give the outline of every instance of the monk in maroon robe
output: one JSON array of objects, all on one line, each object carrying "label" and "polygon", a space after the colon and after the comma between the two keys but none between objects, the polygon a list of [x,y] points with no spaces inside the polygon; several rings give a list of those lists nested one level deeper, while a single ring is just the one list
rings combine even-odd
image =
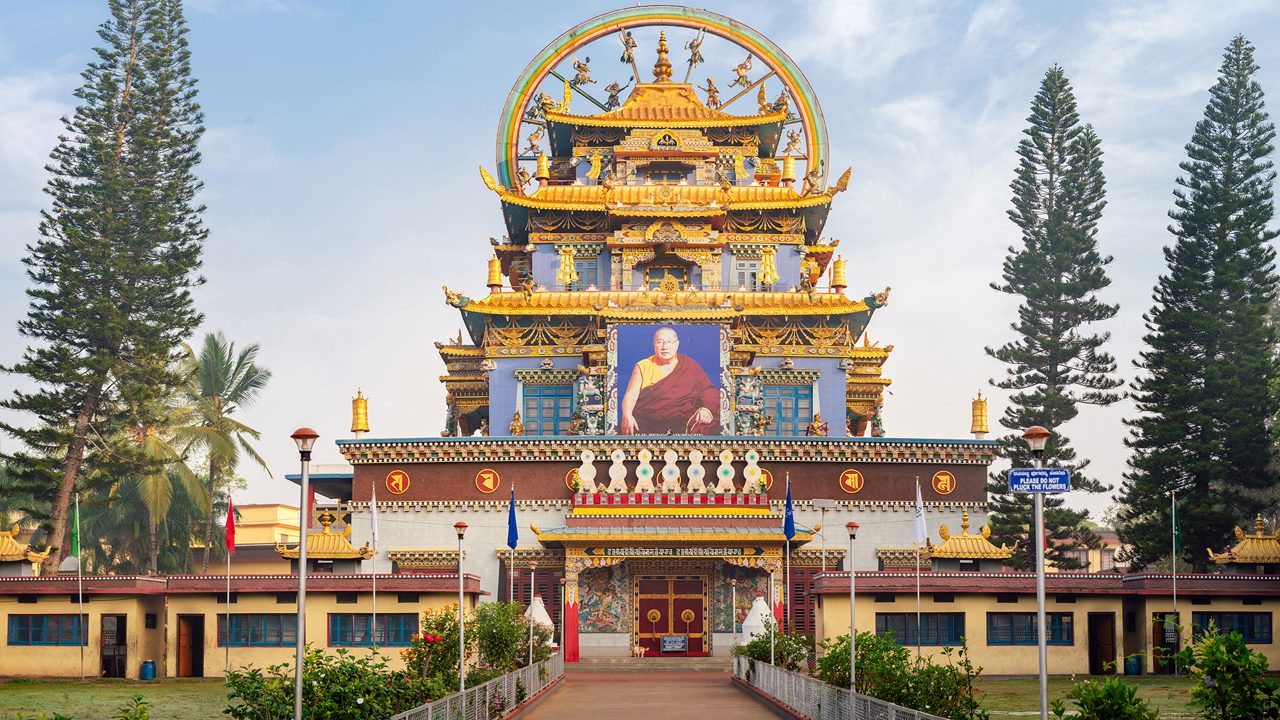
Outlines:
[{"label": "monk in maroon robe", "polygon": [[719,416],[720,392],[695,360],[678,352],[679,339],[674,328],[662,327],[654,335],[654,355],[637,362],[621,403],[621,434],[671,434],[712,435],[719,434]]}]

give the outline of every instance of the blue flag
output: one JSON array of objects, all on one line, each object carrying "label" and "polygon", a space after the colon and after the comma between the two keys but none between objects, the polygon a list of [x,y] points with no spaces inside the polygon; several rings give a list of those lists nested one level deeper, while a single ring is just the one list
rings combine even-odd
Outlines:
[{"label": "blue flag", "polygon": [[516,512],[515,505],[514,484],[512,485],[509,505],[508,522],[507,546],[513,550],[518,546],[518,536]]},{"label": "blue flag", "polygon": [[787,488],[784,521],[784,535],[789,542],[796,535],[791,488],[788,473],[787,480]]}]

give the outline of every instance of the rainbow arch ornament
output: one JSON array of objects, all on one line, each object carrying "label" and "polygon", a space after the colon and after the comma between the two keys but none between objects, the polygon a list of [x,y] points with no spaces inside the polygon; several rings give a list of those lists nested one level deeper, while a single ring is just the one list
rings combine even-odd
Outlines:
[{"label": "rainbow arch ornament", "polygon": [[508,95],[500,117],[495,150],[498,184],[508,188],[520,185],[517,174],[521,130],[525,110],[533,100],[547,75],[582,47],[603,37],[636,28],[663,26],[701,30],[729,41],[748,51],[781,81],[791,98],[806,139],[808,169],[819,168],[821,186],[825,186],[829,169],[827,128],[816,94],[797,64],[778,46],[760,32],[731,18],[702,9],[669,5],[654,5],[624,8],[606,13],[579,24],[561,34],[539,52],[521,72]]}]

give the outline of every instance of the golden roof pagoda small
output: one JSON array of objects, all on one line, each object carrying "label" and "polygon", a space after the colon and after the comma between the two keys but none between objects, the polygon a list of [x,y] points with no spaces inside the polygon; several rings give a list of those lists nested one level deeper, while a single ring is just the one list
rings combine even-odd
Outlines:
[{"label": "golden roof pagoda small", "polygon": [[1016,547],[1010,548],[1004,545],[997,547],[989,540],[991,533],[989,525],[982,526],[980,535],[969,535],[969,516],[967,508],[962,514],[962,534],[953,536],[945,524],[939,527],[939,534],[943,542],[939,545],[933,546],[930,555],[935,558],[968,559],[995,559],[1004,560],[1011,557]]},{"label": "golden roof pagoda small", "polygon": [[1238,526],[1233,529],[1238,542],[1235,546],[1222,553],[1216,553],[1211,549],[1207,550],[1212,560],[1219,565],[1252,566],[1263,566],[1280,565],[1280,529],[1273,529],[1273,533],[1267,534],[1261,513],[1255,519],[1254,533],[1248,534]]},{"label": "golden roof pagoda small", "polygon": [[[36,552],[30,549],[30,545],[24,545],[17,542],[16,538],[20,531],[19,525],[14,524],[9,532],[0,531],[0,564],[30,562],[32,569],[32,574],[38,574],[40,564],[49,554],[52,548],[47,548],[42,552]],[[0,575],[6,573],[0,571]]]},{"label": "golden roof pagoda small", "polygon": [[[331,532],[331,526],[337,521],[337,517],[333,512],[325,511],[318,515],[317,520],[321,525],[321,531],[308,531],[306,550],[308,560],[352,560],[359,559],[366,560],[372,557],[373,552],[366,543],[362,548],[356,548],[350,543],[351,527],[347,522],[342,533]],[[276,544],[276,550],[283,558],[296,560],[299,555],[299,546],[290,547],[283,544]]]}]

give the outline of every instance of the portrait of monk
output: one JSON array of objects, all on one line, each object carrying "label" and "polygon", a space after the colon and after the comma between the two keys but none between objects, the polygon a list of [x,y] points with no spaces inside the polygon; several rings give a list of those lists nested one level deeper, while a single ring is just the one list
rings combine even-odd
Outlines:
[{"label": "portrait of monk", "polygon": [[679,351],[680,339],[673,327],[660,327],[653,336],[653,355],[636,362],[621,402],[621,434],[667,434],[716,435],[720,433],[719,409],[720,391],[697,362]]}]

